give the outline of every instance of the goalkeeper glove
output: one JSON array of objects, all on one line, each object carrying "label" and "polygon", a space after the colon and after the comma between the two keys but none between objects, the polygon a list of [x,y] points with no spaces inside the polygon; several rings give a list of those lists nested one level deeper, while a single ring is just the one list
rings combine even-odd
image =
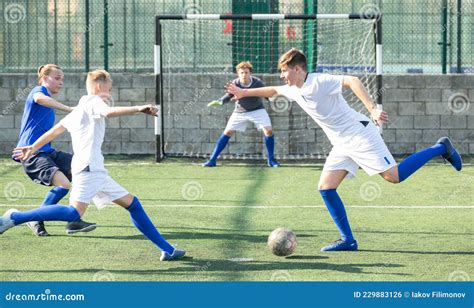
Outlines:
[{"label": "goalkeeper glove", "polygon": [[211,101],[210,104],[209,102],[207,106],[209,107],[213,107],[222,106],[223,104],[223,102],[218,100],[213,100],[215,101]]}]

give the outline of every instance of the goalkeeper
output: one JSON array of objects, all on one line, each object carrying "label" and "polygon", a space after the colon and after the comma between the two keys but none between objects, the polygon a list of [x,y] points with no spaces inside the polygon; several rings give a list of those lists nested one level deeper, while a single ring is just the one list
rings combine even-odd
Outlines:
[{"label": "goalkeeper", "polygon": [[[266,146],[268,154],[267,164],[271,167],[280,167],[279,163],[274,159],[274,138],[270,118],[263,104],[264,98],[255,96],[253,97],[246,97],[235,101],[235,108],[231,116],[228,121],[226,128],[217,141],[214,149],[209,160],[202,167],[215,167],[217,159],[219,155],[225,147],[235,131],[245,131],[248,122],[254,123],[259,130],[263,130],[264,136],[264,142]],[[252,64],[247,61],[243,61],[236,66],[236,71],[239,77],[232,81],[237,87],[247,89],[264,87],[264,83],[259,79],[251,75],[252,69]],[[233,100],[233,95],[229,94],[225,94],[221,99],[209,102],[208,106],[220,106]]]}]

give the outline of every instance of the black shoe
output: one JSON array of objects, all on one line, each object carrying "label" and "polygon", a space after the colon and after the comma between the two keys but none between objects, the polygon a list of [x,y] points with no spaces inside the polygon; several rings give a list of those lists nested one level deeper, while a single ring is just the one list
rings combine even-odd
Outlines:
[{"label": "black shoe", "polygon": [[80,220],[79,221],[69,222],[65,227],[67,235],[68,234],[72,234],[80,232],[87,232],[91,231],[95,229],[97,225],[94,223],[90,223]]},{"label": "black shoe", "polygon": [[446,149],[446,153],[442,155],[442,156],[444,160],[449,162],[458,172],[462,169],[462,159],[460,155],[453,145],[449,137],[441,137],[437,142],[438,144],[442,144],[444,145]]},{"label": "black shoe", "polygon": [[43,221],[30,221],[32,222],[27,222],[26,224],[32,231],[34,235],[39,236],[49,236],[49,234],[46,230]]}]

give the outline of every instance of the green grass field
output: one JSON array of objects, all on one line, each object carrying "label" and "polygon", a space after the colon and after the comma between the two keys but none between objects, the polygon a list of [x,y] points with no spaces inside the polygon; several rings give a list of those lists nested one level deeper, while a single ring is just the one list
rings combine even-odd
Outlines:
[{"label": "green grass field", "polygon": [[[426,281],[471,280],[474,275],[474,222],[473,209],[474,167],[468,165],[459,173],[449,166],[441,164],[429,164],[401,185],[388,184],[378,177],[368,177],[361,169],[356,178],[344,182],[338,191],[346,205],[349,218],[360,248],[359,252],[322,253],[319,248],[339,238],[338,233],[316,189],[322,165],[287,165],[278,169],[271,169],[258,164],[248,165],[225,162],[217,168],[205,169],[190,160],[167,159],[163,164],[154,164],[151,157],[132,160],[105,158],[110,175],[141,200],[155,224],[169,241],[188,251],[188,257],[178,262],[159,262],[160,252],[132,225],[126,210],[113,206],[100,211],[91,206],[83,219],[99,224],[94,232],[67,236],[62,222],[47,222],[47,228],[52,237],[36,238],[26,226],[18,226],[0,235],[0,281],[82,281],[105,280],[128,281],[268,281],[272,280],[313,281]],[[23,173],[19,165],[4,157],[0,162],[1,212],[13,207],[27,209],[40,202],[48,188],[33,183]],[[267,234],[279,226],[291,228],[297,234],[298,246],[293,256],[285,258],[273,256],[266,247]]]}]

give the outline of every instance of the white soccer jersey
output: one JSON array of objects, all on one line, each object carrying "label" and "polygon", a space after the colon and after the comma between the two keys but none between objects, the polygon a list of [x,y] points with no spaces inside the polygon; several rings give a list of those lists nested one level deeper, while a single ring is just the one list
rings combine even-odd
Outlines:
[{"label": "white soccer jersey", "polygon": [[356,134],[361,131],[364,127],[360,122],[369,120],[366,116],[352,109],[347,103],[342,94],[342,86],[344,76],[315,73],[309,73],[301,89],[300,87],[284,85],[284,86],[276,87],[277,93],[295,101],[324,131],[333,145],[341,145],[347,142]]},{"label": "white soccer jersey", "polygon": [[110,108],[99,96],[87,95],[81,98],[78,104],[73,111],[60,121],[61,125],[65,127],[71,135],[73,150],[74,153],[72,161],[72,174],[78,174],[89,166],[89,171],[106,171],[104,164],[104,158],[101,151],[101,147],[103,142],[105,131],[105,119],[102,115],[103,112]]}]

